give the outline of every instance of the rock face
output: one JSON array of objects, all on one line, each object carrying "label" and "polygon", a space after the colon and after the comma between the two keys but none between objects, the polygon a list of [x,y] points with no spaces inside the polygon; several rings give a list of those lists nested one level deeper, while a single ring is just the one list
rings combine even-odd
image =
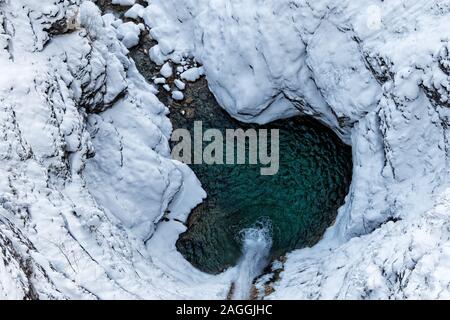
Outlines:
[{"label": "rock face", "polygon": [[[448,276],[450,191],[448,187],[449,91],[449,0],[422,1],[412,0],[381,1],[279,0],[218,1],[204,0],[155,0],[139,13],[157,44],[148,54],[161,66],[168,58],[177,63],[189,55],[201,63],[211,89],[223,107],[240,120],[265,122],[302,113],[312,115],[334,129],[353,149],[353,184],[336,222],[318,246],[290,253],[272,298],[448,298],[450,280]],[[0,0],[0,216],[0,298],[224,298],[234,271],[215,277],[202,274],[185,262],[173,246],[178,234],[186,229],[182,224],[189,210],[206,195],[189,169],[170,159],[167,140],[171,130],[166,107],[154,97],[155,89],[139,75],[116,31],[121,22],[110,15],[103,16],[90,0]]]},{"label": "rock face", "polygon": [[[174,280],[164,278],[162,270],[154,264],[145,245],[155,226],[169,208],[169,203],[182,203],[184,210],[175,210],[178,214],[187,213],[204,195],[198,182],[185,166],[170,159],[168,141],[172,126],[166,117],[167,109],[154,95],[155,90],[144,81],[127,55],[128,51],[117,38],[115,30],[92,2],[47,0],[38,2],[24,0],[0,2],[0,67],[2,74],[0,85],[0,298],[20,299],[75,298],[146,298],[183,297],[190,284],[176,283],[179,291],[161,288],[175,288]],[[188,188],[193,196],[182,202],[183,188]]]},{"label": "rock face", "polygon": [[[157,60],[171,59],[176,62],[183,54],[191,54],[202,64],[211,89],[223,107],[239,120],[262,122],[302,113],[311,115],[327,124],[353,147],[354,172],[351,190],[335,224],[319,246],[290,254],[281,280],[276,286],[275,298],[333,298],[442,297],[448,294],[448,281],[440,271],[448,257],[443,247],[447,246],[449,233],[442,228],[448,219],[448,143],[448,92],[449,88],[448,45],[449,32],[444,25],[450,14],[450,1],[304,1],[225,1],[193,0],[179,1],[153,0],[145,12],[144,18],[158,44],[152,51]],[[430,244],[428,250],[422,250],[426,243]]]}]

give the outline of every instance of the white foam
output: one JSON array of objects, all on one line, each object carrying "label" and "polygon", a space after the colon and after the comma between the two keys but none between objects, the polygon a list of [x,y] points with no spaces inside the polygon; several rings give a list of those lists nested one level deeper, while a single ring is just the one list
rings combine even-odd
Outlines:
[{"label": "white foam", "polygon": [[270,221],[264,221],[262,222],[258,222],[254,227],[242,230],[241,235],[243,243],[242,246],[242,252],[243,254],[238,265],[238,276],[235,282],[235,288],[233,296],[233,299],[238,300],[244,300],[249,298],[252,283],[254,279],[262,273],[269,260],[269,254],[272,244],[272,230]]}]

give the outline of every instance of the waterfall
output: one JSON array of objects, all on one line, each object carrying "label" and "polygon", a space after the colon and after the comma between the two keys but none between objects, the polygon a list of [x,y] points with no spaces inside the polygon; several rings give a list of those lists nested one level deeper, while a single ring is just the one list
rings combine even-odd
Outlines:
[{"label": "waterfall", "polygon": [[245,229],[240,232],[240,236],[242,240],[242,256],[238,265],[238,276],[235,282],[235,287],[233,297],[236,300],[244,300],[249,298],[251,287],[254,279],[262,273],[268,262],[269,254],[272,244],[272,230],[270,220],[265,220],[256,223],[253,227]]}]

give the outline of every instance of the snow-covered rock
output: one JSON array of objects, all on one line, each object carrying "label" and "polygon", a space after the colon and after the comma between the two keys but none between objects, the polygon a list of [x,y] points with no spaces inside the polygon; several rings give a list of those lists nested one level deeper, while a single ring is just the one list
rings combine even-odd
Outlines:
[{"label": "snow-covered rock", "polygon": [[125,47],[130,48],[134,47],[135,46],[139,43],[140,38],[140,34],[143,28],[143,25],[138,25],[132,22],[128,22],[121,24],[116,30],[119,40],[121,40]]},{"label": "snow-covered rock", "polygon": [[[158,45],[152,49],[158,59],[175,61],[189,55],[201,64],[211,89],[220,104],[233,116],[241,120],[261,123],[298,114],[308,114],[318,119],[336,131],[344,141],[352,145],[354,166],[351,189],[345,204],[339,211],[338,219],[317,248],[297,251],[289,255],[284,272],[274,297],[305,297],[318,298],[331,297],[387,298],[397,288],[400,292],[394,297],[435,297],[448,291],[449,279],[431,284],[408,273],[402,274],[404,283],[415,278],[418,292],[413,294],[403,286],[398,286],[386,268],[399,257],[398,270],[405,270],[410,248],[406,246],[385,249],[389,243],[401,242],[403,237],[415,237],[419,230],[438,228],[448,219],[449,205],[444,201],[445,210],[436,218],[439,223],[425,218],[446,195],[449,178],[448,142],[449,128],[448,94],[449,90],[448,43],[449,32],[445,21],[450,17],[449,1],[415,1],[409,0],[381,1],[371,0],[363,1],[295,0],[267,1],[153,0],[145,10],[144,19]],[[365,282],[353,277],[353,271],[366,269],[374,276]],[[448,245],[448,231],[442,231],[442,246]],[[361,252],[368,253],[360,258],[350,256]],[[387,259],[383,263],[374,250]],[[431,277],[440,275],[430,268]],[[427,295],[427,285],[434,289]],[[180,78],[189,80],[185,72]],[[419,240],[412,245],[420,246]]]},{"label": "snow-covered rock", "polygon": [[[168,141],[172,127],[166,115],[168,111],[155,96],[156,89],[146,83],[127,55],[127,50],[116,37],[115,28],[102,18],[98,9],[92,2],[42,0],[1,2],[0,21],[0,66],[4,75],[0,81],[0,177],[0,297],[10,299],[37,299],[186,298],[192,294],[205,297],[222,297],[227,289],[230,280],[208,281],[209,277],[184,267],[181,255],[175,257],[169,252],[151,252],[144,243],[154,233],[155,227],[164,215],[176,217],[177,222],[170,217],[164,219],[171,228],[164,239],[177,236],[176,231],[185,228],[180,222],[205,195],[193,173],[184,165],[171,159]],[[179,264],[191,275],[181,281],[158,261],[171,256],[172,270]],[[154,247],[159,246],[155,232]],[[175,243],[164,242],[167,247]]]},{"label": "snow-covered rock", "polygon": [[145,8],[142,5],[138,4],[134,4],[129,10],[125,12],[124,16],[128,18],[136,20],[143,17],[144,12]]},{"label": "snow-covered rock", "polygon": [[204,76],[204,71],[203,67],[192,67],[194,68],[189,68],[189,69],[181,73],[181,76],[180,74],[181,79],[193,82],[197,81],[203,74]]},{"label": "snow-covered rock", "polygon": [[170,78],[173,74],[173,70],[171,64],[168,62],[167,62],[161,67],[160,72],[160,74],[165,78]]},{"label": "snow-covered rock", "polygon": [[[219,103],[232,115],[244,121],[265,122],[298,114],[312,115],[335,130],[353,149],[353,182],[345,204],[340,210],[335,224],[316,247],[290,252],[272,298],[445,298],[449,296],[450,195],[448,158],[450,75],[449,33],[450,3],[445,0],[342,1],[274,0],[223,1],[201,0],[152,0],[142,13],[138,10],[157,43],[148,54],[161,67],[168,61],[186,66],[186,56],[200,63],[178,71],[182,80],[194,81],[204,74]],[[191,169],[170,159],[168,140],[171,130],[166,107],[155,98],[156,89],[144,81],[117,35],[122,22],[111,15],[102,16],[94,2],[78,0],[0,1],[0,134],[0,298],[225,298],[235,269],[213,277],[195,270],[176,250],[174,244],[188,213],[205,195]]]},{"label": "snow-covered rock", "polygon": [[332,250],[328,247],[319,246],[293,253],[288,256],[284,274],[280,282],[275,285],[275,292],[269,299],[289,298],[294,299],[450,299],[450,293],[447,288],[449,282],[448,271],[450,267],[449,228],[450,190],[446,189],[436,202],[432,209],[419,217],[401,222],[389,222],[370,234],[352,239],[343,245]]},{"label": "snow-covered rock", "polygon": [[124,6],[131,6],[135,4],[136,0],[111,0],[111,3],[114,4]]},{"label": "snow-covered rock", "polygon": [[153,82],[156,84],[164,84],[166,83],[166,79],[162,77],[158,77],[160,78],[155,78]]},{"label": "snow-covered rock", "polygon": [[181,91],[175,90],[176,91],[172,91],[172,98],[175,100],[180,101],[184,99],[184,95]]}]

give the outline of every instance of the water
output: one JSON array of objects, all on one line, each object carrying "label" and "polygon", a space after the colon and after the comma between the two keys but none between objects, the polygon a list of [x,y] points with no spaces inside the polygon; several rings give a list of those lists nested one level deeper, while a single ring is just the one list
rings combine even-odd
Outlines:
[{"label": "water", "polygon": [[186,95],[190,99],[180,103],[167,100],[171,107],[170,117],[175,128],[185,128],[193,132],[194,121],[203,121],[203,129],[216,128],[223,132],[227,129],[272,128],[280,130],[280,172],[274,176],[261,176],[259,165],[190,165],[207,192],[208,198],[192,212],[188,221],[188,230],[179,236],[176,247],[192,265],[205,272],[216,274],[242,262],[242,249],[245,243],[239,235],[241,231],[252,227],[263,217],[271,221],[272,229],[272,237],[268,260],[275,259],[292,250],[314,245],[322,236],[324,232],[334,221],[339,207],[343,204],[351,179],[352,164],[351,148],[343,144],[333,132],[316,121],[309,118],[298,117],[279,121],[263,126],[244,124],[233,119],[218,106],[213,96],[209,91],[205,79],[187,88]]},{"label": "water", "polygon": [[[247,297],[251,283],[269,261],[279,257],[294,249],[314,245],[322,236],[326,228],[332,224],[348,190],[351,179],[351,149],[340,141],[330,130],[314,120],[299,117],[292,119],[279,121],[263,127],[268,129],[275,128],[280,130],[280,172],[275,176],[260,176],[260,166],[240,165],[236,166],[220,165],[191,165],[209,197],[192,212],[187,223],[189,229],[179,236],[176,247],[192,265],[205,272],[216,274],[229,267],[238,265],[239,275],[235,285],[235,298]],[[187,127],[192,133],[194,121],[203,121],[204,130],[211,128],[225,129],[248,128],[261,128],[255,125],[245,125],[233,119],[219,107],[214,97],[210,92],[206,80],[202,79],[196,83],[188,85],[185,93],[186,99],[180,102],[172,101],[169,94],[162,89],[157,97],[170,108],[170,116],[174,129]],[[143,32],[140,44],[129,51],[140,71],[150,83],[153,76],[158,76],[158,67],[148,59],[148,51],[155,43]],[[100,0],[99,4],[104,12],[113,12],[121,17],[126,8],[111,5],[108,0]],[[263,228],[260,221],[266,221]]]},{"label": "water", "polygon": [[243,300],[248,299],[252,285],[254,279],[260,275],[268,264],[272,242],[272,229],[271,222],[268,218],[257,223],[250,228],[245,229],[240,232],[240,236],[242,241],[242,256],[238,264],[238,276],[235,282],[233,297],[236,300]]}]

